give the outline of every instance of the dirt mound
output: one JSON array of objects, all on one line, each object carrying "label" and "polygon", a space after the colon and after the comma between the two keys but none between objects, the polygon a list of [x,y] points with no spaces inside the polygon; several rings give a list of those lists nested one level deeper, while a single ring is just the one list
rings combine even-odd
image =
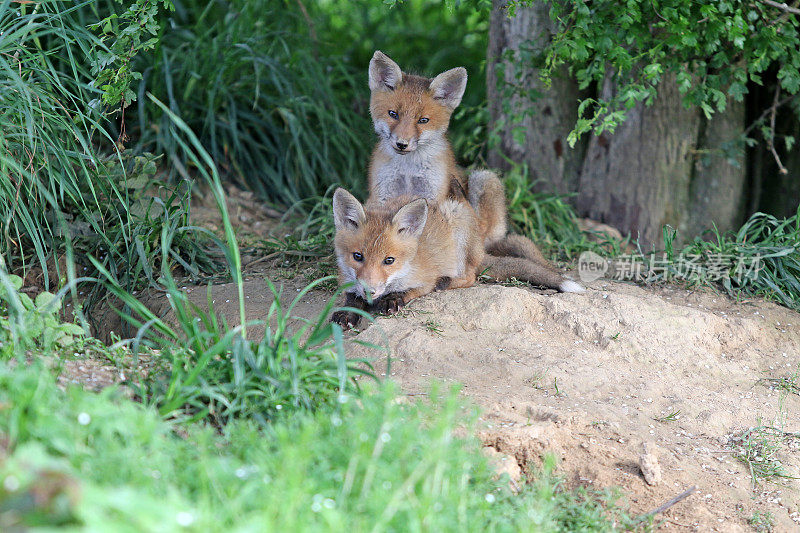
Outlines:
[{"label": "dirt mound", "polygon": [[[436,293],[413,302],[397,316],[380,318],[353,338],[389,346],[391,357],[377,360],[379,373],[389,373],[410,395],[426,394],[431,380],[463,383],[463,392],[484,408],[482,439],[491,452],[513,457],[524,472],[540,462],[544,452],[560,457],[560,468],[573,485],[623,488],[635,512],[647,512],[691,486],[698,485],[698,491],[665,513],[665,530],[732,531],[749,529],[747,522],[755,511],[772,513],[778,531],[800,528],[798,481],[766,482],[754,488],[748,467],[734,457],[736,434],[758,425],[780,426],[786,432],[800,432],[800,397],[766,387],[760,378],[777,378],[797,373],[800,363],[800,314],[761,300],[740,304],[718,294],[673,288],[644,288],[629,284],[598,281],[584,294],[560,294],[523,287],[488,285]],[[263,273],[250,273],[245,284],[247,317],[256,320],[265,318],[272,300]],[[238,308],[234,285],[212,286],[213,307],[232,324],[237,324]],[[800,474],[799,438],[780,444],[776,456],[789,474]],[[651,442],[663,481],[648,485],[641,472],[640,462],[644,443]],[[318,315],[331,293],[316,290],[303,297],[294,314],[308,319]],[[296,296],[303,284],[300,280],[282,283],[284,304]],[[202,307],[207,301],[206,287],[187,287],[189,298]],[[353,344],[348,355],[374,357],[376,352]],[[168,318],[168,305],[153,303]],[[264,328],[250,328],[249,336],[261,335]]]},{"label": "dirt mound", "polygon": [[[783,486],[767,483],[753,492],[748,468],[732,456],[731,435],[761,423],[769,425],[785,422],[785,431],[799,432],[800,397],[782,394],[758,383],[759,378],[784,376],[796,372],[800,363],[800,314],[762,301],[739,306],[722,296],[675,289],[647,289],[627,284],[611,283],[597,286],[582,295],[544,293],[526,288],[489,285],[435,294],[414,302],[401,317],[382,318],[359,335],[360,339],[377,343],[387,341],[392,352],[390,374],[410,393],[425,393],[431,379],[463,383],[463,392],[485,407],[485,427],[481,436],[486,445],[515,457],[523,469],[539,462],[543,452],[554,452],[575,484],[624,487],[635,511],[646,512],[693,484],[699,486],[697,493],[668,512],[671,521],[665,527],[693,526],[701,530],[729,531],[745,527],[755,508],[771,512],[780,531],[798,527],[798,482],[789,480]],[[664,482],[650,487],[641,475],[639,463],[643,442],[655,442]],[[800,458],[785,446],[778,454],[787,472],[800,473]],[[366,355],[358,348],[353,355]]]}]

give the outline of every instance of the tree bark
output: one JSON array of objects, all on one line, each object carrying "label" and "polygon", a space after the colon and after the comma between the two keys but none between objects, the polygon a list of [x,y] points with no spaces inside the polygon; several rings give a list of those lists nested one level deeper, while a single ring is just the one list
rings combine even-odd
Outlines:
[{"label": "tree bark", "polygon": [[[516,163],[528,163],[534,190],[564,194],[577,190],[578,177],[587,142],[583,142],[570,149],[565,139],[576,122],[578,100],[581,95],[577,85],[564,68],[555,73],[549,91],[539,79],[539,70],[536,65],[555,30],[549,15],[549,4],[537,1],[530,7],[518,8],[515,18],[508,18],[505,8],[506,1],[494,0],[491,16],[487,68],[487,81],[492,130],[499,127],[500,147],[489,154],[489,165],[506,170],[510,166],[505,157]],[[520,132],[524,132],[524,141],[519,142]]]},{"label": "tree bark", "polygon": [[[694,144],[699,123],[698,111],[685,109],[681,104],[677,87],[671,77],[665,76],[659,87],[659,96],[650,107],[639,104],[629,111],[624,122],[617,127],[614,134],[605,133],[591,138],[580,176],[577,205],[581,214],[611,225],[632,236],[646,246],[659,243],[663,224],[678,226],[688,205],[688,192],[692,163],[689,156]],[[607,78],[600,96],[605,99],[613,98],[616,88],[614,82]]]},{"label": "tree bark", "polygon": [[[542,85],[535,62],[519,55],[527,50],[542,51],[554,32],[547,4],[537,2],[531,7],[517,10],[515,18],[509,19],[502,7],[504,2],[495,0],[491,19],[487,74],[492,124],[499,128],[500,141],[497,153],[490,155],[489,163],[502,167],[505,156],[515,162],[528,164],[536,189],[562,193],[577,193],[573,200],[579,214],[611,225],[639,240],[643,246],[662,245],[662,226],[668,224],[679,230],[679,239],[688,240],[715,224],[722,230],[734,229],[743,219],[745,172],[742,149],[726,154],[740,160],[737,167],[720,154],[744,127],[744,105],[730,102],[725,113],[718,113],[709,121],[696,109],[685,109],[673,75],[665,75],[659,84],[658,96],[650,107],[640,104],[628,111],[625,121],[611,134],[606,132],[599,136],[585,136],[584,144],[571,151],[567,146],[565,138],[575,125],[579,92],[576,84],[562,71],[548,90]],[[512,116],[523,112],[522,124],[529,135],[524,143],[515,142]],[[537,99],[527,99],[519,90],[510,95],[503,87],[516,84],[536,92]],[[617,89],[613,79],[607,78],[599,92],[601,97],[610,99]]]},{"label": "tree bark", "polygon": [[729,98],[725,111],[714,114],[710,120],[701,115],[695,162],[690,176],[689,203],[684,220],[678,227],[679,233],[688,236],[698,235],[710,228],[713,221],[721,231],[737,229],[744,221],[746,210],[745,196],[746,192],[746,170],[744,146],[736,140],[745,127],[745,104]]}]

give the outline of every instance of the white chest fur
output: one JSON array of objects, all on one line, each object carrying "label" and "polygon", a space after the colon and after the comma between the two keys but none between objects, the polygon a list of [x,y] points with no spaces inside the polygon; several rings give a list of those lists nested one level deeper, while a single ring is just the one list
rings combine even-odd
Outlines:
[{"label": "white chest fur", "polygon": [[448,180],[447,173],[447,162],[444,150],[436,150],[429,147],[421,147],[416,151],[403,155],[392,152],[388,158],[383,159],[373,167],[373,193],[382,202],[399,196],[406,195],[425,198],[432,201],[437,199]]}]

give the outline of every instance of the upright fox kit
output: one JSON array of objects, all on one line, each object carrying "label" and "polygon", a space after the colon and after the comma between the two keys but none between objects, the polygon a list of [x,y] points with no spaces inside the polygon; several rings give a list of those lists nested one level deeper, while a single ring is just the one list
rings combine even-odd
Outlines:
[{"label": "upright fox kit", "polygon": [[[367,204],[367,209],[344,189],[338,188],[333,197],[333,211],[336,230],[335,248],[341,283],[355,283],[346,293],[345,306],[381,313],[394,313],[411,300],[436,290],[473,286],[479,272],[486,270],[490,276],[503,280],[512,277],[567,292],[577,292],[581,286],[542,266],[525,258],[485,255],[474,211],[468,204],[460,199],[446,199],[439,203],[429,202],[425,198],[395,197],[381,204]],[[356,313],[342,310],[334,313],[332,320],[345,328],[357,325],[361,317]]]},{"label": "upright fox kit", "polygon": [[503,239],[506,233],[506,217],[505,196],[502,184],[495,174],[489,171],[474,171],[467,180],[458,166],[446,135],[451,115],[460,103],[466,87],[467,71],[461,67],[451,69],[431,79],[402,72],[399,66],[382,52],[376,51],[369,65],[370,111],[379,140],[373,151],[369,172],[370,202],[382,202],[404,195],[424,198],[432,202],[440,202],[447,198],[451,180],[455,178],[466,192],[470,203],[477,213],[478,229],[485,246],[489,246]]}]

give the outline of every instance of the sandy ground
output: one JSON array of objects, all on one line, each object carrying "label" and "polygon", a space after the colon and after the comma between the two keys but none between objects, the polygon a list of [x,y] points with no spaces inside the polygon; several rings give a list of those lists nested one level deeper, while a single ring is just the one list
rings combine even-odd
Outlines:
[{"label": "sandy ground", "polygon": [[[485,285],[436,293],[412,302],[399,316],[382,318],[349,337],[389,346],[391,356],[390,375],[410,395],[426,394],[432,380],[462,384],[462,393],[484,408],[481,440],[530,473],[544,453],[553,452],[560,460],[560,469],[572,485],[622,488],[634,512],[646,513],[695,484],[699,490],[664,513],[661,529],[667,531],[752,531],[747,521],[755,511],[772,513],[777,531],[800,530],[800,483],[793,479],[754,485],[747,467],[733,456],[737,435],[753,426],[769,425],[800,433],[800,397],[770,388],[758,379],[791,375],[800,368],[800,314],[762,300],[739,304],[716,293],[666,287],[650,288],[601,280],[592,284],[586,294],[562,294],[515,286]],[[264,319],[272,299],[262,273],[248,273],[244,286],[248,319]],[[663,480],[652,486],[646,483],[638,463],[644,442],[654,442]],[[233,284],[212,287],[215,310],[235,325],[238,308]],[[331,297],[327,291],[313,291],[297,302],[295,315],[313,318]],[[800,439],[788,439],[777,453],[787,472],[800,476]],[[388,357],[353,344],[348,355],[374,357],[379,373],[386,375]],[[303,282],[282,282],[284,303],[296,297]],[[202,307],[207,300],[206,287],[187,287],[189,298]],[[169,318],[168,305],[162,301],[160,313]],[[247,333],[255,338],[264,331],[253,327]],[[675,412],[676,419],[658,421]]]},{"label": "sandy ground", "polygon": [[[392,354],[391,375],[410,393],[425,393],[430,379],[463,383],[463,392],[485,409],[483,443],[513,457],[523,469],[538,462],[542,452],[551,451],[561,459],[561,469],[574,484],[622,487],[636,512],[646,512],[695,484],[699,491],[667,512],[664,530],[732,531],[749,529],[747,520],[755,510],[768,511],[775,517],[776,531],[800,530],[800,484],[794,480],[783,484],[765,483],[753,490],[751,476],[744,465],[732,457],[733,435],[757,424],[781,425],[786,431],[800,432],[800,396],[783,394],[757,383],[759,378],[786,376],[800,366],[800,314],[763,301],[740,306],[721,296],[678,289],[648,289],[616,282],[594,285],[587,294],[546,294],[525,288],[490,285],[435,294],[413,303],[405,318],[381,318],[358,337],[375,343],[387,338]],[[664,479],[652,487],[643,480],[638,463],[644,442],[655,442]],[[794,441],[781,448],[780,457],[789,473],[800,474],[800,454]],[[656,421],[679,410],[677,421]]]},{"label": "sandy ground", "polygon": [[[800,531],[800,484],[799,480],[767,481],[754,486],[748,467],[734,457],[738,434],[754,426],[769,425],[800,433],[800,396],[771,388],[759,379],[789,376],[800,370],[800,314],[763,300],[740,303],[709,291],[690,291],[675,287],[644,287],[598,279],[585,294],[559,294],[523,286],[484,285],[432,294],[413,302],[399,316],[382,318],[348,337],[388,346],[390,358],[354,344],[348,350],[352,357],[374,357],[379,375],[389,373],[409,395],[426,395],[432,380],[461,383],[463,394],[484,408],[480,438],[510,473],[532,471],[548,451],[560,459],[560,470],[571,485],[621,488],[635,513],[648,512],[691,486],[697,486],[697,491],[661,515],[660,531],[752,531],[748,521],[755,511],[772,514],[776,531]],[[264,278],[275,274],[265,264],[245,270],[244,294],[248,320],[264,320],[272,300]],[[235,286],[229,283],[212,286],[211,298],[216,311],[234,325],[239,321]],[[787,438],[776,452],[786,472],[800,477],[800,439]],[[294,315],[315,318],[332,295],[326,291],[311,291],[296,304]],[[641,474],[640,461],[644,443],[652,443],[662,480],[650,486]],[[295,298],[305,283],[298,279],[281,282],[283,305]],[[207,304],[207,287],[186,286],[186,295],[201,308]],[[169,304],[162,294],[150,297],[150,308],[170,320]],[[235,216],[270,224],[268,218],[246,210]],[[263,328],[248,328],[248,337],[262,336]]]}]

